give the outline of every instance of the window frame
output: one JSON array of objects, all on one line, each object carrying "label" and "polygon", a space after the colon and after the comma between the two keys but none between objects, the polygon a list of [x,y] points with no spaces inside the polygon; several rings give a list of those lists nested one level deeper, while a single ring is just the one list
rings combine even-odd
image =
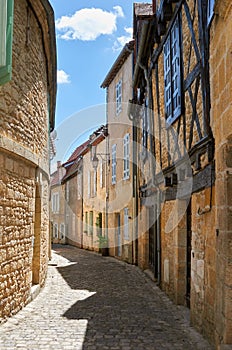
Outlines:
[{"label": "window frame", "polygon": [[[2,28],[0,28],[0,41],[2,41],[1,39],[5,36],[4,42],[4,47],[0,48],[1,51],[0,56],[5,56],[3,59],[3,63],[0,67],[0,85],[2,85],[10,81],[12,77],[12,54],[13,32],[13,18],[14,4],[14,0],[5,0],[6,8],[6,18],[2,20]],[[3,13],[3,12],[0,7],[0,13],[4,14]],[[4,25],[5,27],[5,34],[1,32],[4,31]],[[0,63],[1,65],[1,60]]]},{"label": "window frame", "polygon": [[97,194],[97,169],[94,169],[93,174],[93,196],[94,198]]},{"label": "window frame", "polygon": [[128,133],[124,136],[123,141],[123,179],[126,180],[130,178],[130,134]]},{"label": "window frame", "polygon": [[116,150],[117,146],[118,145],[114,144],[112,146],[112,164],[111,168],[112,172],[112,184],[116,184],[116,159],[117,161],[116,154]]},{"label": "window frame", "polygon": [[164,94],[165,116],[167,123],[171,124],[182,115],[182,106],[183,102],[182,95],[182,80],[181,57],[181,47],[182,43],[181,36],[181,20],[178,14],[170,30],[163,47],[164,74]]},{"label": "window frame", "polygon": [[70,197],[70,185],[68,180],[66,183],[65,190],[65,194],[66,202],[69,203]]},{"label": "window frame", "polygon": [[60,205],[59,192],[54,192],[52,195],[52,212],[55,213],[59,213]]},{"label": "window frame", "polygon": [[58,238],[58,224],[57,223],[53,223],[53,238]]},{"label": "window frame", "polygon": [[122,79],[120,79],[116,85],[116,111],[116,115],[119,115],[121,113],[122,109]]},{"label": "window frame", "polygon": [[91,196],[91,172],[92,171],[88,170],[88,198],[92,197]]}]

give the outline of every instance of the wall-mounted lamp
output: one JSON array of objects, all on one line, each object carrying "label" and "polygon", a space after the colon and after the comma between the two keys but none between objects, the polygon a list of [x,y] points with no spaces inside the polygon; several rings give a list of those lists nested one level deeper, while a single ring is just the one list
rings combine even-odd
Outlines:
[{"label": "wall-mounted lamp", "polygon": [[[107,161],[107,159],[109,163],[109,154],[105,153],[96,153],[96,147],[94,147],[96,146],[92,147],[92,156],[91,161],[92,159],[92,165],[95,170],[97,169],[99,161],[99,158],[96,156],[100,156],[102,160]],[[104,155],[107,158],[103,158]]]}]

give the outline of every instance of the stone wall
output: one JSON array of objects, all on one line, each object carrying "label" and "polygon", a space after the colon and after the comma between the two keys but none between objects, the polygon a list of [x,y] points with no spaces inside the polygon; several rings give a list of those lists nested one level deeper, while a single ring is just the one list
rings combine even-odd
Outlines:
[{"label": "stone wall", "polygon": [[215,3],[215,16],[212,22],[210,30],[211,43],[210,44],[210,66],[211,88],[211,98],[212,110],[211,117],[213,130],[215,138],[216,177],[215,200],[217,204],[217,209],[215,214],[216,226],[216,273],[215,318],[216,340],[217,344],[232,344],[232,279],[231,275],[232,263],[232,223],[231,219],[232,197],[232,125],[231,121],[232,111],[231,97],[232,85],[232,44],[231,40],[232,26],[232,4],[230,0],[222,1],[217,0]]},{"label": "stone wall", "polygon": [[38,284],[42,286],[46,278],[49,250],[49,172],[48,145],[49,119],[47,95],[48,89],[46,55],[44,49],[44,37],[41,30],[41,26],[35,14],[28,5],[28,0],[15,1],[14,10],[13,55],[12,80],[0,87],[0,194],[0,214],[0,282],[1,286],[0,305],[0,321],[15,313],[29,301],[32,284]]},{"label": "stone wall", "polygon": [[32,243],[34,231],[35,189],[35,168],[14,157],[1,151],[0,158],[0,209],[1,213],[0,228],[0,262],[1,266],[0,283],[1,288],[0,301],[0,319],[10,315],[16,312],[27,302],[30,295],[30,289],[32,281]]}]

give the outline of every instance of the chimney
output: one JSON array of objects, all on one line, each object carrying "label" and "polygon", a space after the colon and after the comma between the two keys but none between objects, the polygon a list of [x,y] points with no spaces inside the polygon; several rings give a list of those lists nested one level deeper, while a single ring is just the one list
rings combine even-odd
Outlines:
[{"label": "chimney", "polygon": [[62,166],[62,165],[61,161],[57,161],[57,167],[59,182],[61,181],[65,173],[65,170]]}]

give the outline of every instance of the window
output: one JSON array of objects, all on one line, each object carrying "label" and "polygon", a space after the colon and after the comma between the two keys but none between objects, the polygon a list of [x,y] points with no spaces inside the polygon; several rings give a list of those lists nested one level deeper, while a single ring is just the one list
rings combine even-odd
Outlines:
[{"label": "window", "polygon": [[93,235],[93,211],[90,211],[89,214],[89,234],[92,235]]},{"label": "window", "polygon": [[116,182],[116,145],[115,143],[112,147],[112,184],[115,184]]},{"label": "window", "polygon": [[11,79],[12,71],[12,48],[13,26],[13,0],[1,0],[0,3],[0,85],[3,85]]},{"label": "window", "polygon": [[55,193],[53,193],[52,196],[52,212],[55,213],[59,213],[59,193],[57,192]]},{"label": "window", "polygon": [[65,187],[66,191],[66,201],[69,202],[69,182],[66,183],[66,189]]},{"label": "window", "polygon": [[125,240],[129,240],[129,221],[128,208],[124,208],[124,238]]},{"label": "window", "polygon": [[180,56],[180,34],[179,21],[178,16],[173,25],[166,41],[164,45],[164,77],[165,93],[164,97],[165,101],[165,108],[166,118],[168,123],[172,123],[175,119],[179,117],[181,113],[181,79]]},{"label": "window", "polygon": [[88,174],[88,198],[90,198],[91,194],[91,173],[89,169]]},{"label": "window", "polygon": [[116,85],[116,114],[118,115],[122,110],[122,80],[120,80]]},{"label": "window", "polygon": [[79,173],[77,176],[77,198],[79,201],[82,197],[82,174]]},{"label": "window", "polygon": [[208,0],[207,11],[208,25],[210,24],[214,14],[214,6],[215,0]]},{"label": "window", "polygon": [[103,188],[105,184],[104,185],[105,179],[105,170],[103,161],[101,158],[100,165],[100,188]]},{"label": "window", "polygon": [[65,237],[65,226],[63,222],[61,225],[60,223],[60,238],[62,241]]},{"label": "window", "polygon": [[129,140],[130,142],[129,134],[127,134],[124,136],[123,143],[123,161],[123,178],[128,180],[130,173],[129,165],[130,167],[129,160]]},{"label": "window", "polygon": [[93,196],[96,196],[97,192],[97,170],[94,170],[93,175]]},{"label": "window", "polygon": [[59,224],[55,223],[53,225],[53,238],[58,238],[58,225]]}]

